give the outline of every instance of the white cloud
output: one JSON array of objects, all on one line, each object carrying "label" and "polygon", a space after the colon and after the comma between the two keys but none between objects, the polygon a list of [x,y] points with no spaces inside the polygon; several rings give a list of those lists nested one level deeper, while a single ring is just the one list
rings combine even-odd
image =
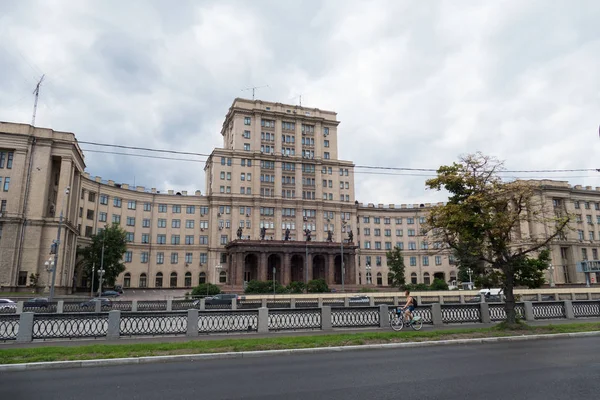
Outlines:
[{"label": "white cloud", "polygon": [[[304,105],[336,110],[340,119],[340,156],[361,165],[432,168],[455,161],[460,154],[479,150],[506,160],[508,169],[597,168],[600,92],[600,40],[597,35],[597,18],[600,6],[591,0],[576,3],[502,1],[498,2],[448,1],[414,3],[390,1],[335,1],[321,2],[235,1],[179,2],[177,7],[166,1],[97,1],[7,2],[0,4],[0,120],[29,123],[31,116],[33,86],[42,73],[47,73],[47,82],[42,89],[37,125],[73,132],[82,140],[207,153],[223,144],[219,131],[224,116],[234,97],[252,95],[240,89],[255,85],[270,85],[256,94],[261,99],[295,103],[300,93]],[[89,173],[120,181],[163,189],[204,190],[203,164],[89,153],[85,153]],[[356,197],[365,203],[418,203],[443,200],[444,194],[425,191],[423,171],[392,175],[356,173]],[[540,173],[515,175],[567,179],[576,184],[600,186],[597,173],[578,172],[561,174]]]}]

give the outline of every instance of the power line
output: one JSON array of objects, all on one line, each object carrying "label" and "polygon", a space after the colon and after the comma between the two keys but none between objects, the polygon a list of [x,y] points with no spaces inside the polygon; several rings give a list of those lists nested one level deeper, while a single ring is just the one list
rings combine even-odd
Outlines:
[{"label": "power line", "polygon": [[[78,141],[78,143],[96,146],[110,147],[154,152],[176,154],[210,157],[210,154],[193,152],[187,152],[172,150],[120,145],[85,141]],[[597,172],[599,169],[591,168],[581,168],[579,169],[552,169],[530,170],[506,170],[498,171],[498,173],[551,173],[574,172]],[[430,172],[437,172],[438,168],[420,168],[398,167],[375,166],[367,165],[355,165],[354,169],[364,169],[382,170],[399,171]],[[119,153],[125,155],[133,155],[126,153]],[[92,152],[97,152],[99,151],[85,150]],[[243,157],[233,157],[236,158],[245,158]],[[191,161],[189,160],[180,160],[183,161]]]}]

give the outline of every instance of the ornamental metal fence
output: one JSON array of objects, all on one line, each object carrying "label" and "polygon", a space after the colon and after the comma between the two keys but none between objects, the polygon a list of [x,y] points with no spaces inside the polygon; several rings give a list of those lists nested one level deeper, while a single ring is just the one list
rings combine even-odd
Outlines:
[{"label": "ornamental metal fence", "polygon": [[564,302],[551,302],[547,303],[533,303],[533,313],[534,319],[538,320],[545,319],[557,319],[566,318],[565,307]]},{"label": "ornamental metal fence", "polygon": [[213,333],[257,332],[258,328],[258,310],[234,310],[230,311],[212,311],[200,312],[198,316],[198,333],[206,334]]},{"label": "ornamental metal fence", "polygon": [[316,329],[321,329],[322,325],[321,318],[321,309],[317,308],[305,308],[301,309],[277,309],[268,312],[268,330],[271,331],[293,330]]},{"label": "ornamental metal fence", "polygon": [[482,322],[481,309],[480,305],[476,304],[446,304],[442,305],[441,304],[442,320],[448,323],[471,323]]},{"label": "ornamental metal fence", "polygon": [[336,308],[331,310],[331,320],[333,328],[345,328],[368,327],[378,327],[380,323],[379,319],[380,315],[379,311],[379,307],[352,307],[350,308]]},{"label": "ornamental metal fence", "polygon": [[19,327],[20,317],[16,315],[0,315],[0,340],[3,341],[16,340],[18,335]]},{"label": "ornamental metal fence", "polygon": [[84,338],[96,338],[106,336],[108,325],[108,313],[95,314],[71,313],[66,314],[47,315],[42,314],[35,317],[33,321],[32,339]]},{"label": "ornamental metal fence", "polygon": [[576,302],[573,302],[573,312],[575,318],[596,317],[600,317],[600,302],[596,301],[580,301]]},{"label": "ornamental metal fence", "polygon": [[183,312],[176,313],[170,312],[158,312],[156,313],[124,313],[120,319],[120,327],[119,332],[121,336],[148,336],[185,334],[187,331],[187,314]]}]

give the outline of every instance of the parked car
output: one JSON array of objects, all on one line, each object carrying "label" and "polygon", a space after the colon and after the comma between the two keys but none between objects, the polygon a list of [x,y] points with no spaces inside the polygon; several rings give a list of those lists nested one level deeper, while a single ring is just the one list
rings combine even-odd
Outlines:
[{"label": "parked car", "polygon": [[121,285],[115,285],[114,290],[115,291],[119,293],[120,294],[124,294],[124,291]]},{"label": "parked car", "polygon": [[5,312],[11,311],[12,310],[16,310],[17,306],[17,304],[13,301],[9,299],[0,299],[0,312],[4,311]]},{"label": "parked car", "polygon": [[101,293],[101,297],[119,297],[120,295],[120,293],[116,291],[112,290],[108,290],[110,291],[105,291]]},{"label": "parked car", "polygon": [[47,298],[34,298],[24,302],[24,307],[35,308],[48,308],[49,304],[49,302]]},{"label": "parked car", "polygon": [[[241,301],[240,296],[236,294],[220,294],[213,296],[209,297],[205,297],[205,306],[224,305],[228,305],[232,303],[232,299],[236,299],[237,304],[239,305]],[[193,304],[195,306],[200,306],[200,300],[196,300]]]},{"label": "parked car", "polygon": [[80,303],[80,307],[87,310],[93,311],[96,307],[96,303],[100,302],[101,304],[101,309],[109,309],[112,307],[112,303],[110,299],[100,297],[102,298],[94,298],[89,300],[85,302]]}]

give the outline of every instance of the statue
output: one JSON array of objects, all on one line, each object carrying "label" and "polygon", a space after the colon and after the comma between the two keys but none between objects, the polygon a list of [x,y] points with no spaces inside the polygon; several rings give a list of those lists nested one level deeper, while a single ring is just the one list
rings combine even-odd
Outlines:
[{"label": "statue", "polygon": [[242,239],[242,236],[243,230],[240,226],[237,231],[237,237],[238,239]]},{"label": "statue", "polygon": [[353,241],[353,234],[352,230],[349,230],[348,233],[348,242],[352,243]]},{"label": "statue", "polygon": [[311,241],[311,233],[310,229],[305,229],[304,232],[306,236],[306,242]]},{"label": "statue", "polygon": [[332,232],[333,231],[329,230],[327,232],[327,242],[331,242],[333,241]]},{"label": "statue", "polygon": [[264,227],[263,226],[260,230],[260,240],[264,240],[266,235],[266,228]]},{"label": "statue", "polygon": [[288,241],[290,240],[290,230],[288,227],[285,232],[285,239],[283,240]]}]

